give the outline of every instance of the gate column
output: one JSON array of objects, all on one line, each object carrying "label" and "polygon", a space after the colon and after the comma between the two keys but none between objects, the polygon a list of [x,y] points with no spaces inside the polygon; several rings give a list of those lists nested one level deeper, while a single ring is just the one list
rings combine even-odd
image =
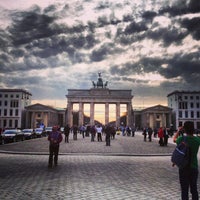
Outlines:
[{"label": "gate column", "polygon": [[90,105],[90,125],[94,125],[94,102],[91,102]]},{"label": "gate column", "polygon": [[105,106],[105,124],[108,124],[109,122],[109,103],[106,103]]},{"label": "gate column", "polygon": [[117,102],[116,107],[116,126],[119,127],[120,127],[120,104],[121,103]]}]

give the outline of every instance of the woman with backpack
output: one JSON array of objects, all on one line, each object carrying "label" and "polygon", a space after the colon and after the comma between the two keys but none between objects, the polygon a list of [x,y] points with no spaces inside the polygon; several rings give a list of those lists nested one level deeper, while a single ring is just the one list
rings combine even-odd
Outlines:
[{"label": "woman with backpack", "polygon": [[[183,168],[179,168],[179,178],[181,189],[181,194],[182,200],[187,200],[189,199],[189,195],[188,193],[190,187],[190,191],[192,195],[192,200],[198,200],[199,198],[197,187],[198,171],[198,160],[197,156],[200,144],[200,137],[196,137],[192,134],[194,134],[194,123],[191,121],[186,121],[183,128],[181,127],[179,128],[174,137],[172,141],[176,142],[178,146],[184,139],[184,137],[186,137],[187,144],[189,145],[190,149],[190,162],[188,166],[188,167]],[[182,130],[184,130],[184,131],[186,134],[186,136],[179,136],[181,134],[178,132]]]}]

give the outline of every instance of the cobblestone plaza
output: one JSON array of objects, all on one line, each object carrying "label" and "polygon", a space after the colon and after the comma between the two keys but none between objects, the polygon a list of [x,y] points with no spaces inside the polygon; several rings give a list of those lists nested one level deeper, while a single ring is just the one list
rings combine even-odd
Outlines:
[{"label": "cobblestone plaza", "polygon": [[59,164],[56,168],[50,169],[47,168],[48,154],[48,145],[47,138],[42,138],[4,145],[0,145],[0,157],[1,161],[0,168],[0,179],[1,183],[0,190],[0,199],[6,200],[15,199],[21,200],[34,199],[39,199],[80,200],[93,200],[97,199],[108,200],[132,200],[139,199],[166,200],[170,199],[175,200],[180,199],[180,188],[178,180],[178,169],[171,166],[170,157],[171,153],[174,148],[174,144],[169,144],[168,147],[160,147],[156,138],[151,142],[144,142],[141,134],[137,133],[135,137],[130,137],[117,135],[116,139],[112,140],[110,147],[105,146],[105,142],[90,142],[90,137],[82,138],[80,134],[77,141],[72,140],[72,136],[70,134],[70,144],[62,142],[60,148]]}]

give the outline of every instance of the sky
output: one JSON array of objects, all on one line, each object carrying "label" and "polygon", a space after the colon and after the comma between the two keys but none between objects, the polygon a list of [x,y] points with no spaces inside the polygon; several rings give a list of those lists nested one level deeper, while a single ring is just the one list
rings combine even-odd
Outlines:
[{"label": "sky", "polygon": [[97,81],[99,72],[101,72],[103,81],[108,81],[108,89],[131,89],[133,96],[133,108],[153,106],[158,104],[167,105],[167,95],[175,90],[199,91],[200,77],[200,0],[98,0],[20,0],[0,0],[0,88],[18,88],[27,90],[32,93],[32,103],[40,103],[57,107],[66,107],[67,101],[66,97],[68,89],[89,89],[93,87],[92,81]]}]

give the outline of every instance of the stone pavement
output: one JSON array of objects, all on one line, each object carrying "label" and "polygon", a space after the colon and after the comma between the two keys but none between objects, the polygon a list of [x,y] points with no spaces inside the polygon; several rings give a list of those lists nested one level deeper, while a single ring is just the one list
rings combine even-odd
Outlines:
[{"label": "stone pavement", "polygon": [[[61,153],[59,156],[59,165],[51,169],[47,169],[48,153],[48,146],[46,142],[46,138],[41,138],[33,140],[4,145],[0,145],[0,150],[4,150],[0,154],[1,163],[0,164],[0,199],[5,200],[36,200],[49,200],[53,199],[60,200],[170,200],[176,200],[180,199],[180,189],[178,179],[178,169],[171,166],[170,157],[170,152],[175,146],[171,144],[167,147],[159,147],[157,141],[149,142],[143,142],[142,136],[138,134],[133,138],[119,136],[114,140],[111,141],[111,147],[106,147],[104,142],[96,142],[92,143],[89,138],[82,139],[79,137],[77,141],[70,140],[70,144],[61,143]],[[65,150],[71,150],[68,152]],[[199,178],[198,184],[200,184]]]}]

